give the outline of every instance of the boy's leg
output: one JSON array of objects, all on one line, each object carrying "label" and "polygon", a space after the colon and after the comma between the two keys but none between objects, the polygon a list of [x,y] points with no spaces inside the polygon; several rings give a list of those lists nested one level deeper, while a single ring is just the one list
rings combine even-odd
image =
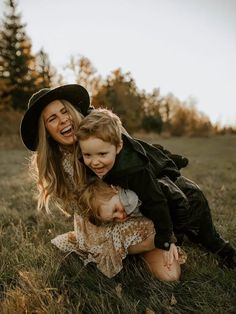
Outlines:
[{"label": "boy's leg", "polygon": [[223,260],[224,258],[225,265],[231,268],[236,268],[236,253],[232,246],[220,236],[215,227],[212,220],[211,211],[207,200],[205,196],[197,184],[190,180],[182,176],[175,181],[175,183],[184,193],[187,197],[189,201],[191,212],[191,217],[189,226],[187,226],[186,230],[186,234],[191,240],[191,235],[203,245],[207,249],[213,253],[217,253]]},{"label": "boy's leg", "polygon": [[[157,180],[162,190],[165,195],[168,202],[168,205],[173,223],[173,227],[175,235],[177,239],[177,245],[182,245],[185,233],[191,241],[195,243],[200,243],[199,234],[199,226],[200,224],[198,216],[200,212],[198,209],[199,205],[197,203],[197,210],[193,210],[192,206],[190,206],[188,198],[185,194],[175,183],[171,181],[168,177],[165,176]],[[195,185],[189,189],[191,192],[195,191]],[[182,184],[182,187],[186,186],[185,180]],[[199,196],[195,197],[199,203]],[[187,192],[188,196],[191,193]]]}]

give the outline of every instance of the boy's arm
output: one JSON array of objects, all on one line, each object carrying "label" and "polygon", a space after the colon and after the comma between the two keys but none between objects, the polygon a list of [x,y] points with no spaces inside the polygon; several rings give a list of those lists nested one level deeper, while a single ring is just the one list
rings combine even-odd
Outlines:
[{"label": "boy's arm", "polygon": [[181,155],[176,154],[172,154],[171,152],[167,150],[162,146],[159,144],[152,144],[155,148],[159,149],[165,153],[169,158],[173,160],[173,161],[176,165],[179,170],[187,166],[189,162],[188,158],[185,157]]},{"label": "boy's arm", "polygon": [[173,233],[173,226],[166,198],[162,191],[157,179],[153,179],[148,170],[146,169],[140,169],[142,170],[133,173],[130,179],[127,176],[126,181],[128,184],[128,188],[134,191],[142,202],[140,209],[142,214],[153,221],[156,232],[154,242],[156,247],[165,250],[169,250],[171,243],[175,243],[176,239]]}]

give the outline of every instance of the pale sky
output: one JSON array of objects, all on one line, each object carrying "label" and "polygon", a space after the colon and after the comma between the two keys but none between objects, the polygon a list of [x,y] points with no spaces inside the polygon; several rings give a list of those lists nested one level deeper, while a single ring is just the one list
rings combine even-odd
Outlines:
[{"label": "pale sky", "polygon": [[[50,62],[61,74],[71,55],[76,56],[82,55],[90,59],[99,74],[105,77],[116,68],[120,67],[124,73],[130,72],[138,87],[150,92],[155,88],[160,88],[161,94],[172,93],[181,100],[185,100],[190,96],[197,98],[197,109],[203,112],[214,122],[236,125],[236,0],[65,0],[18,0],[18,11],[22,13],[22,22],[27,23],[26,32],[32,41],[34,54],[42,48],[49,54]],[[4,0],[0,0],[1,17],[4,7]]]}]

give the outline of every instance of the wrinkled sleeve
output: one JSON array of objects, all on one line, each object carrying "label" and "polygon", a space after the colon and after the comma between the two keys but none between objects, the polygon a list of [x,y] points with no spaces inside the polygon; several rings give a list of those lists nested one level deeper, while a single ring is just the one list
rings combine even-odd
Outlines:
[{"label": "wrinkled sleeve", "polygon": [[153,179],[148,169],[140,169],[142,170],[132,173],[132,180],[126,179],[128,184],[128,188],[136,192],[142,202],[140,209],[143,215],[152,220],[156,231],[155,240],[155,246],[160,249],[169,250],[170,244],[177,241],[175,237],[174,238],[172,220],[170,214],[166,197],[165,197],[157,180]]}]

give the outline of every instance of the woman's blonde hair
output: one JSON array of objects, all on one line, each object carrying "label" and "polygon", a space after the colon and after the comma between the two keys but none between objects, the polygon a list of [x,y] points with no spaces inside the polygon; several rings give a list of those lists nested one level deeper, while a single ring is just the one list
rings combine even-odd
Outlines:
[{"label": "woman's blonde hair", "polygon": [[[82,189],[86,181],[86,177],[84,165],[79,161],[80,155],[79,145],[74,144],[74,150],[72,163],[73,169],[73,180],[75,183],[75,188],[68,185],[67,175],[64,170],[62,164],[63,152],[60,144],[55,141],[48,135],[43,118],[41,113],[39,120],[39,141],[37,150],[33,155],[31,159],[31,168],[38,187],[38,209],[40,210],[44,207],[48,213],[49,211],[49,201],[52,196],[60,199],[64,204],[68,204],[72,199],[76,198],[79,193],[80,189]],[[83,117],[67,100],[59,100],[65,107],[71,117],[75,134],[83,118]]]},{"label": "woman's blonde hair", "polygon": [[80,125],[77,133],[76,134],[78,140],[85,140],[91,137],[96,137],[106,142],[108,142],[116,146],[118,146],[122,141],[122,124],[120,118],[116,114],[111,111],[107,109],[102,108],[98,108],[93,110],[89,115],[84,118]]},{"label": "woman's blonde hair", "polygon": [[100,210],[102,205],[108,201],[116,194],[117,194],[117,189],[114,187],[106,183],[99,178],[95,177],[90,179],[90,180],[84,188],[80,195],[79,199],[79,203],[80,211],[83,215],[85,217],[93,223],[99,225],[102,221],[100,215]]}]

